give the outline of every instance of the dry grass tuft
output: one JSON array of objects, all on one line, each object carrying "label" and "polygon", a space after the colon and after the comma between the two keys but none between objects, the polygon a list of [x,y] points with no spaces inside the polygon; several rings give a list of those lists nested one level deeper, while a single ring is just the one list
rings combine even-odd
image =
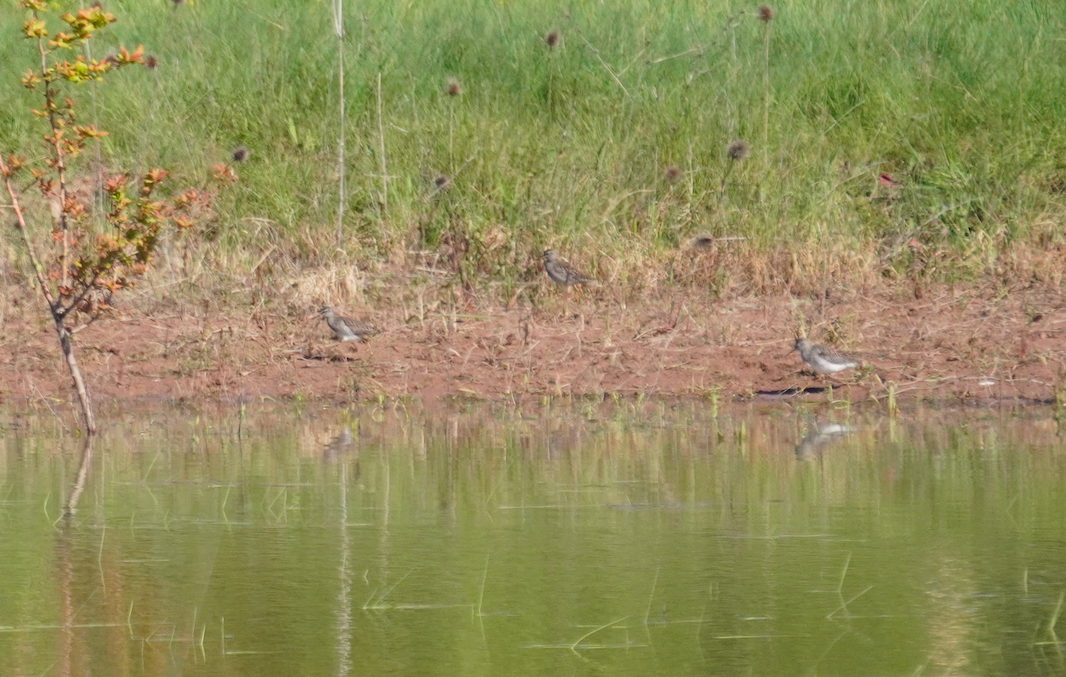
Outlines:
[{"label": "dry grass tuft", "polygon": [[350,305],[366,305],[367,276],[354,265],[330,265],[308,271],[294,278],[290,284],[291,292],[288,300],[291,305],[298,307],[305,307],[309,311],[323,304]]}]

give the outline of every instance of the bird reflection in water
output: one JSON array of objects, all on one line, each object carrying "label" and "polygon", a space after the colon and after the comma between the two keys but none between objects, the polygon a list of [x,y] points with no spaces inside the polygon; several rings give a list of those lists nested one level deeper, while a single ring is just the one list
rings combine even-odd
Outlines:
[{"label": "bird reflection in water", "polygon": [[855,432],[854,428],[836,423],[828,423],[820,424],[811,420],[808,431],[795,447],[795,454],[798,460],[807,460],[818,454],[827,447],[843,439],[848,435]]}]

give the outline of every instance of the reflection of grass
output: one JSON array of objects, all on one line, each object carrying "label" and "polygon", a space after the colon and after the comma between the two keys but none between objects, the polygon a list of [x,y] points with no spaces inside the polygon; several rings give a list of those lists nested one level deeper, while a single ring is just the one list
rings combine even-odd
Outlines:
[{"label": "reflection of grass", "polygon": [[1057,624],[1064,605],[1064,601],[1066,601],[1066,591],[1061,591],[1055,607],[1052,612],[1047,624],[1046,630],[1046,634],[1049,639],[1048,641],[1037,642],[1033,643],[1038,646],[1043,645],[1061,645],[1062,641],[1058,637],[1055,628]]},{"label": "reflection of grass", "polygon": [[417,610],[429,610],[455,608],[474,608],[473,604],[440,604],[418,603],[384,603],[386,598],[414,572],[409,571],[395,583],[382,591],[380,586],[374,590],[363,606],[364,611],[377,611],[400,610],[410,611]]},{"label": "reflection of grass", "polygon": [[[339,559],[367,584],[351,637],[380,637],[392,649],[395,636],[502,654],[529,637],[551,643],[547,660],[650,660],[708,647],[707,659],[767,650],[794,653],[799,666],[808,667],[820,642],[836,647],[835,629],[848,629],[844,653],[867,647],[866,636],[882,629],[908,660],[924,649],[932,620],[959,616],[977,642],[1007,626],[1015,642],[1053,645],[1066,598],[1049,607],[957,586],[949,601],[913,582],[928,579],[928,564],[949,555],[947,576],[999,563],[1008,574],[1023,560],[1056,588],[1054,551],[1032,551],[1028,539],[1061,528],[1063,467],[1057,428],[1049,417],[1022,410],[954,419],[942,410],[923,412],[887,431],[879,410],[854,413],[849,422],[862,427],[848,453],[828,454],[817,464],[797,464],[791,454],[798,414],[728,407],[711,419],[705,403],[651,400],[645,404],[535,403],[526,408],[483,406],[425,413],[416,404],[384,403],[293,418],[284,408],[249,407],[240,440],[231,414],[176,418],[163,427],[134,419],[109,431],[97,470],[98,501],[85,523],[106,526],[107,539],[87,528],[75,532],[84,612],[118,627],[115,642],[128,636],[154,650],[171,641],[178,656],[190,646],[231,655],[240,647],[295,650],[258,627],[288,627],[296,643],[314,641],[341,604],[334,587]],[[4,510],[45,546],[12,550],[1,597],[12,610],[20,582],[48,581],[54,568],[40,566],[55,549],[32,501],[52,488],[70,461],[43,444],[19,470],[19,488],[5,490]],[[358,466],[322,462],[321,449],[339,425],[357,429]],[[191,623],[165,621],[189,605],[189,572],[201,571],[205,592]],[[459,621],[438,635],[419,630],[438,624],[423,611],[449,608]],[[343,558],[329,529],[356,527],[351,559]],[[109,601],[96,593],[98,570],[107,575]],[[211,559],[211,534],[218,533],[223,555]],[[841,672],[841,662],[805,672]],[[745,456],[732,431],[744,427]],[[442,513],[448,516],[449,532],[435,529]],[[616,649],[655,648],[623,657]],[[225,612],[222,628],[204,622]],[[327,622],[305,626],[311,612]],[[973,542],[961,555],[953,543]],[[37,614],[37,598],[22,601]],[[528,514],[501,509],[510,502]],[[370,647],[368,665],[382,653]]]},{"label": "reflection of grass", "polygon": [[[603,648],[605,647],[587,646],[582,645],[582,642],[586,639],[604,630],[617,625],[631,617],[627,616],[595,628],[580,637],[570,646],[570,650],[576,653],[578,648],[586,649],[593,648]],[[628,644],[624,647],[617,647],[620,648],[628,648]]]}]

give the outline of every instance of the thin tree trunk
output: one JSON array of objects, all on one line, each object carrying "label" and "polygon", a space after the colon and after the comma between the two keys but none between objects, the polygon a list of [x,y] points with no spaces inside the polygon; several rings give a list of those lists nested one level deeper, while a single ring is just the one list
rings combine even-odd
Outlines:
[{"label": "thin tree trunk", "polygon": [[61,348],[76,391],[80,402],[87,434],[91,437],[96,434],[97,430],[90,397],[79,369],[73,349],[70,332],[64,325],[62,318],[57,317],[53,311],[53,317]]},{"label": "thin tree trunk", "polygon": [[91,406],[91,401],[74,354],[70,332],[64,324],[65,316],[60,314],[60,306],[51,293],[45,277],[44,267],[36,254],[29,237],[23,210],[11,182],[8,166],[0,155],[0,171],[5,175],[4,184],[10,200],[10,204],[16,216],[16,226],[22,238],[24,247],[30,259],[39,287],[51,314],[63,354],[77,393],[81,407],[87,435],[91,438],[96,432],[96,425]]}]

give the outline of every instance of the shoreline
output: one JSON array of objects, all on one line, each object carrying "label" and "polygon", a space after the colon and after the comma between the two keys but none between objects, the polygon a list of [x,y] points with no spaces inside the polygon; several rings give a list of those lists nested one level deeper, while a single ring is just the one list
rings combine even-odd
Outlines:
[{"label": "shoreline", "polygon": [[[417,318],[405,317],[396,303],[391,311],[352,314],[370,318],[385,331],[367,343],[337,342],[322,320],[267,312],[216,311],[202,317],[187,310],[147,313],[134,309],[100,320],[77,335],[78,359],[95,402],[242,402],[274,400],[353,402],[385,398],[415,398],[427,403],[451,399],[518,403],[531,397],[618,398],[649,396],[733,401],[886,402],[890,394],[897,403],[1009,402],[1043,404],[1061,402],[1066,388],[1066,299],[1056,289],[1022,290],[991,296],[946,288],[929,291],[921,301],[883,294],[832,300],[783,297],[743,297],[720,301],[694,300],[681,290],[647,299],[619,301],[606,290],[571,300],[565,316],[561,294],[543,308],[455,308]],[[0,391],[4,402],[67,401],[73,394],[51,329],[42,318],[9,315],[5,322],[4,357],[0,364]],[[860,360],[862,365],[830,379],[808,375],[792,345],[797,330]]]}]

